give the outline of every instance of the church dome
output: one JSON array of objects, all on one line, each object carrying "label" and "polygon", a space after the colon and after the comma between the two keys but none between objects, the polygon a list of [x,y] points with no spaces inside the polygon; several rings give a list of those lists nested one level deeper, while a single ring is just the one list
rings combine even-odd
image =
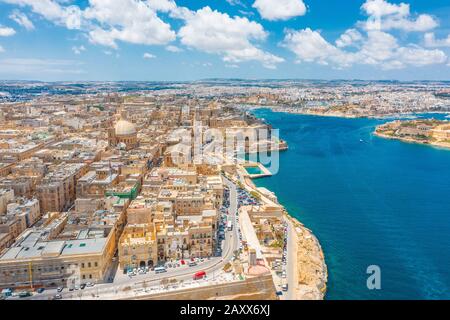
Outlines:
[{"label": "church dome", "polygon": [[115,132],[116,136],[124,136],[136,134],[136,128],[134,124],[128,121],[124,120],[119,120],[116,125],[115,128]]}]

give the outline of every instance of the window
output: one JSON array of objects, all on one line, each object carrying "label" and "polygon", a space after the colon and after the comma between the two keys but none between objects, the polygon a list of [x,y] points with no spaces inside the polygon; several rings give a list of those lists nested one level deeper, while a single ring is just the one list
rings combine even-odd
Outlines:
[{"label": "window", "polygon": [[91,262],[88,263],[88,268],[91,268]]},{"label": "window", "polygon": [[98,263],[96,261],[95,263],[95,267],[98,267]]},{"label": "window", "polygon": [[85,266],[85,264],[83,262],[81,265],[81,268],[84,268]]}]

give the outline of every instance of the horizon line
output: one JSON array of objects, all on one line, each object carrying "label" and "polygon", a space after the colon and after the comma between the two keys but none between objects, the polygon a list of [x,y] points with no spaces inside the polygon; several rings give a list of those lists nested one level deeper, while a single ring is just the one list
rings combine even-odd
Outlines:
[{"label": "horizon line", "polygon": [[450,79],[446,80],[430,79],[398,80],[400,79],[360,79],[356,78],[352,79],[338,78],[331,79],[317,78],[223,78],[217,77],[219,78],[204,78],[193,80],[50,80],[24,79],[0,79],[0,82],[29,82],[52,83],[100,83],[104,82],[119,83],[124,82],[135,83],[139,82],[156,83],[191,83],[196,82],[219,81],[294,81],[337,81],[382,82],[398,82],[402,83],[413,82],[450,82]]}]

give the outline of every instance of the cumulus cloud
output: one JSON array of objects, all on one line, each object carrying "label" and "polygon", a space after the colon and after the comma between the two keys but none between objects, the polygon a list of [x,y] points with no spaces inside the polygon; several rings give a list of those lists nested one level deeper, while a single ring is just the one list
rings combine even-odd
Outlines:
[{"label": "cumulus cloud", "polygon": [[[185,7],[178,7],[175,0],[86,0],[82,8],[74,4],[73,0],[0,0],[27,9],[53,23],[68,29],[79,30],[86,34],[91,43],[117,49],[121,42],[145,45],[160,45],[170,52],[179,52],[184,50],[170,43],[179,37],[181,45],[207,53],[219,55],[228,66],[237,66],[240,62],[256,61],[268,68],[276,68],[284,59],[261,48],[260,44],[267,40],[268,34],[262,25],[245,17],[234,16],[206,7],[193,11]],[[300,30],[287,30],[282,46],[295,53],[298,62],[313,62],[338,68],[349,67],[355,64],[368,64],[388,69],[427,65],[448,61],[445,53],[437,48],[450,47],[450,38],[436,39],[432,31],[439,23],[432,15],[411,13],[410,5],[405,3],[391,3],[386,0],[365,0],[361,7],[362,12],[368,20],[356,23],[354,27],[347,30],[333,42],[327,41],[320,32],[308,28]],[[285,20],[305,14],[307,9],[303,0],[254,0],[252,5],[259,13],[263,19],[274,21]],[[391,29],[406,32],[429,32],[424,35],[423,47],[411,44],[402,44],[392,35],[388,33]],[[20,10],[15,10],[9,17],[28,30],[34,29],[33,22]],[[176,32],[169,23],[163,20],[164,17],[180,20],[182,27]],[[15,33],[14,29],[0,26],[0,36],[9,36]],[[72,48],[75,54],[79,54],[86,49],[82,46]],[[239,5],[240,1],[230,0],[230,3]]]},{"label": "cumulus cloud", "polygon": [[366,0],[361,8],[369,17],[367,21],[360,23],[367,30],[377,30],[384,31],[396,29],[411,32],[421,32],[431,30],[438,26],[438,22],[431,16],[427,14],[420,14],[414,19],[410,12],[410,5],[405,3],[396,4],[392,4],[384,0]]},{"label": "cumulus cloud", "polygon": [[[15,4],[21,7],[28,7],[35,13],[57,25],[65,26],[66,28],[87,31],[91,43],[117,48],[117,41],[149,45],[158,44],[166,44],[175,39],[176,35],[169,25],[158,17],[157,12],[168,12],[177,8],[173,0],[154,0],[150,1],[130,0],[89,0],[88,5],[84,10],[68,1],[54,0],[0,0],[10,4]],[[11,17],[18,23],[28,28],[32,28],[32,22],[24,15],[16,12]]]},{"label": "cumulus cloud", "polygon": [[268,68],[275,68],[277,64],[284,61],[284,59],[264,51],[256,46],[252,41],[261,41],[266,39],[267,34],[261,25],[242,17],[230,17],[228,14],[219,12],[208,7],[205,7],[193,13],[187,18],[186,23],[179,31],[178,35],[184,45],[209,53],[220,54],[225,62],[233,63],[237,63],[245,61],[258,61]]},{"label": "cumulus cloud", "polygon": [[74,46],[73,45],[72,50],[76,55],[80,55],[82,52],[86,51],[86,49],[83,45],[79,46]]},{"label": "cumulus cloud", "polygon": [[[257,44],[267,38],[267,34],[262,25],[242,17],[233,17],[207,7],[194,11],[184,7],[178,7],[174,0],[88,0],[86,6],[82,9],[71,1],[61,0],[0,0],[12,4],[28,8],[34,13],[57,25],[64,26],[69,29],[76,29],[86,32],[88,38],[91,43],[117,49],[120,42],[148,45],[164,45],[169,52],[179,52],[183,50],[170,44],[178,36],[169,23],[162,20],[157,14],[163,13],[172,18],[182,20],[183,24],[178,33],[181,43],[192,48],[209,53],[221,55],[224,61],[228,63],[237,63],[247,61],[258,61],[268,68],[275,68],[283,59],[261,49]],[[280,10],[293,9],[292,14],[299,15],[305,10],[303,2],[298,0],[294,1],[281,0]],[[30,29],[34,27],[28,17],[17,11],[10,18]],[[277,11],[277,19],[288,18],[281,11]],[[76,54],[81,53],[80,48],[72,48]],[[263,11],[265,3],[259,1]]]},{"label": "cumulus cloud", "polygon": [[176,46],[172,45],[169,45],[165,47],[166,50],[170,52],[176,53],[181,52],[184,50]]},{"label": "cumulus cloud", "polygon": [[359,31],[355,29],[349,29],[337,39],[336,42],[337,47],[341,48],[355,45],[363,39],[363,37]]},{"label": "cumulus cloud", "polygon": [[112,47],[117,48],[116,40],[137,44],[156,45],[166,44],[169,42],[175,40],[176,35],[169,25],[161,20],[156,13],[157,10],[169,10],[170,1],[163,1],[149,2],[130,0],[124,0],[120,1],[112,0],[90,0],[90,6],[84,11],[84,17],[88,19],[96,21],[101,25],[89,32],[89,37],[92,43],[99,44]]},{"label": "cumulus cloud", "polygon": [[294,52],[297,58],[297,62],[315,62],[323,65],[334,64],[340,66],[348,66],[355,62],[355,56],[351,53],[347,53],[326,41],[318,31],[314,31],[309,28],[297,31],[291,30],[287,31],[282,45],[293,52]]},{"label": "cumulus cloud", "polygon": [[369,31],[366,38],[362,40],[357,51],[347,51],[331,44],[323,38],[319,32],[308,28],[303,30],[293,31],[288,31],[283,42],[283,46],[294,52],[297,58],[297,62],[313,62],[324,65],[332,65],[339,68],[347,67],[357,64],[375,65],[385,69],[398,69],[410,66],[421,66],[444,63],[447,59],[445,53],[440,50],[429,50],[413,45],[403,47],[399,45],[395,37],[383,31]]},{"label": "cumulus cloud", "polygon": [[437,40],[434,33],[426,33],[424,36],[424,43],[426,47],[438,48],[439,47],[450,47],[450,34],[446,37],[448,38],[438,39]]},{"label": "cumulus cloud", "polygon": [[35,27],[32,21],[23,13],[17,10],[15,10],[10,14],[9,18],[16,22],[19,25],[30,31],[35,29]]},{"label": "cumulus cloud", "polygon": [[152,59],[156,58],[156,56],[150,53],[144,53],[143,56],[144,59]]},{"label": "cumulus cloud", "polygon": [[30,7],[33,12],[42,16],[46,19],[56,24],[65,26],[69,29],[80,29],[82,24],[82,11],[79,7],[75,5],[62,6],[58,3],[62,1],[48,0],[0,0],[10,4],[14,4],[18,5],[22,7]]},{"label": "cumulus cloud", "polygon": [[306,7],[303,0],[256,0],[253,5],[253,8],[257,9],[262,18],[269,20],[287,20],[294,17],[299,16],[305,15],[306,11]]},{"label": "cumulus cloud", "polygon": [[[414,44],[400,45],[397,39],[393,35],[386,32],[386,30],[397,29],[407,32],[421,32],[435,27],[438,23],[429,15],[420,15],[415,19],[411,16],[409,4],[402,3],[398,4],[392,4],[384,0],[366,0],[361,8],[370,18],[364,23],[357,23],[357,27],[346,30],[333,44],[324,39],[320,32],[308,28],[300,30],[287,30],[282,45],[294,53],[298,62],[312,62],[324,65],[330,65],[337,68],[344,68],[359,64],[378,66],[384,69],[398,69],[410,66],[424,66],[434,64],[446,63],[447,57],[443,51],[427,49]],[[433,33],[424,37],[428,47],[444,46],[446,40],[435,40]]]},{"label": "cumulus cloud", "polygon": [[12,28],[8,27],[4,27],[0,25],[0,37],[7,37],[12,36],[17,32]]}]

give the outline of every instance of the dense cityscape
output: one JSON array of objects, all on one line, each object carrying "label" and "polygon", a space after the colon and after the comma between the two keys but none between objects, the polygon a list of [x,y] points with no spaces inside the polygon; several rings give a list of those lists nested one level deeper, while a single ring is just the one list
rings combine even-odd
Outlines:
[{"label": "dense cityscape", "polygon": [[[271,191],[254,185],[251,179],[273,175],[262,163],[239,157],[240,153],[282,152],[288,149],[287,143],[273,136],[259,137],[259,130],[272,130],[271,126],[250,114],[252,109],[264,107],[290,112],[310,114],[312,109],[325,113],[339,105],[351,105],[345,115],[381,117],[413,113],[450,111],[446,83],[418,84],[340,82],[279,82],[205,81],[200,83],[148,84],[147,90],[135,90],[135,85],[94,83],[88,84],[2,84],[4,100],[1,105],[0,194],[1,223],[0,228],[0,284],[7,299],[115,299],[177,297],[196,294],[199,299],[207,298],[220,287],[225,298],[237,298],[243,294],[262,299],[322,299],[326,291],[327,270],[320,245],[311,232],[289,215]],[[210,146],[218,141],[207,137],[208,130],[216,130],[233,143],[231,152],[218,152]],[[200,131],[200,155],[195,155],[196,140],[183,144],[185,136],[194,136]],[[386,104],[376,109],[371,106],[382,96]],[[440,128],[440,134],[449,135],[448,125]],[[245,137],[241,145],[237,136]],[[74,87],[83,92],[72,93]],[[254,284],[263,281],[263,287]],[[426,98],[418,100],[426,92]]]},{"label": "dense cityscape", "polygon": [[[101,317],[123,310],[129,315],[176,318],[280,317],[291,306],[300,318],[305,312],[298,301],[346,300],[450,300],[450,200],[450,5],[443,0],[324,0],[235,0],[213,1],[164,0],[0,0],[0,302],[18,310],[16,304],[47,303],[68,310],[63,304],[100,304]],[[143,312],[119,305],[134,300],[146,301]],[[66,316],[51,307],[38,314]],[[93,314],[78,307],[73,314]],[[316,318],[323,311],[312,304]]]}]

